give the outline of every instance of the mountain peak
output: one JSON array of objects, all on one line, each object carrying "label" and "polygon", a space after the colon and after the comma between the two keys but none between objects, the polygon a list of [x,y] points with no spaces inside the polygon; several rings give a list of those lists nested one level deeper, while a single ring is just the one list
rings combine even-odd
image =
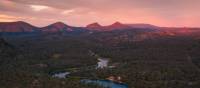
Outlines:
[{"label": "mountain peak", "polygon": [[71,30],[71,27],[62,22],[57,22],[52,24],[42,28],[42,31],[54,32],[65,31]]},{"label": "mountain peak", "polygon": [[107,29],[111,30],[120,29],[129,29],[130,27],[128,25],[120,23],[121,22],[116,22],[112,24],[108,26],[107,25]]},{"label": "mountain peak", "polygon": [[23,21],[18,21],[14,22],[0,22],[0,32],[30,32],[37,31],[38,28],[34,26],[33,26],[30,24]]},{"label": "mountain peak", "polygon": [[89,28],[98,27],[102,27],[99,23],[95,22],[95,23],[90,24],[85,27]]},{"label": "mountain peak", "polygon": [[69,27],[69,26],[62,22],[58,22],[54,23],[46,27],[60,28],[58,29],[60,29],[64,28]]},{"label": "mountain peak", "polygon": [[102,27],[99,23],[95,22],[95,23],[90,24],[86,26],[86,28],[91,29],[96,29],[94,30],[101,29],[102,29]]},{"label": "mountain peak", "polygon": [[125,27],[126,26],[127,28],[127,25],[123,24],[119,22],[116,22],[112,24],[111,23],[110,27]]},{"label": "mountain peak", "polygon": [[25,23],[27,22],[21,21],[16,21],[16,23]]},{"label": "mountain peak", "polygon": [[57,23],[53,23],[52,25],[57,26],[69,26],[65,24],[66,23],[60,22],[55,22]]},{"label": "mountain peak", "polygon": [[118,22],[116,22],[111,25],[124,25],[122,23],[117,21]]},{"label": "mountain peak", "polygon": [[63,22],[56,22],[53,24],[66,24]]}]

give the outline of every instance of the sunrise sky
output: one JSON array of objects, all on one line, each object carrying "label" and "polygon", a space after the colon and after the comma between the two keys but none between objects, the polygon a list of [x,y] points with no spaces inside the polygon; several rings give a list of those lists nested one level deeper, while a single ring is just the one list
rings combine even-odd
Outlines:
[{"label": "sunrise sky", "polygon": [[25,21],[37,26],[45,26],[54,22],[61,21],[69,25],[80,26],[84,26],[90,23],[97,22],[103,25],[107,25],[117,21],[124,23],[146,23],[153,24],[159,26],[178,27],[182,26],[193,27],[200,27],[200,0],[0,0],[0,22],[21,21]]}]

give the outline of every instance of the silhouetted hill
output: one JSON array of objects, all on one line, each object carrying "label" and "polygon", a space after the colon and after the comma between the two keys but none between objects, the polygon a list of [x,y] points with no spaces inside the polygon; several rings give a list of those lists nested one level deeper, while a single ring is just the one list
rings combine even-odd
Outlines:
[{"label": "silhouetted hill", "polygon": [[93,23],[86,26],[87,29],[92,30],[103,31],[107,31],[122,30],[130,30],[128,29],[136,30],[141,29],[139,30],[147,31],[158,30],[159,28],[159,27],[149,24],[125,24],[118,22],[116,22],[110,25],[105,26],[101,26],[101,25],[97,23]]},{"label": "silhouetted hill", "polygon": [[32,25],[22,21],[19,21],[15,22],[0,22],[0,32],[33,32],[38,31],[38,28],[34,26],[32,26]]},{"label": "silhouetted hill", "polygon": [[142,24],[126,24],[129,26],[135,28],[144,28],[155,29],[159,29],[159,27],[154,25],[149,24],[145,24],[141,23]]},{"label": "silhouetted hill", "polygon": [[103,25],[102,27],[99,23],[95,22],[97,23],[93,23],[86,26],[87,29],[94,30],[102,30],[103,29]]},{"label": "silhouetted hill", "polygon": [[112,24],[104,27],[108,30],[113,30],[126,29],[131,29],[131,27],[125,24],[123,24],[119,22],[116,22]]},{"label": "silhouetted hill", "polygon": [[61,22],[57,22],[55,23],[54,23],[45,27],[44,27],[40,29],[44,32],[55,32],[68,31],[72,31],[73,30],[72,27],[65,24]]}]

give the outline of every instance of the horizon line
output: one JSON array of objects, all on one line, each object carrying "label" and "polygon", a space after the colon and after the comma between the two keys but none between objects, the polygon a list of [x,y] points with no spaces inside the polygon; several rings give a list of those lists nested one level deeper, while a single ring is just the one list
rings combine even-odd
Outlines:
[{"label": "horizon line", "polygon": [[6,23],[19,22],[24,22],[36,27],[40,28],[48,26],[52,24],[58,23],[61,22],[59,23],[64,23],[66,25],[74,27],[85,27],[90,24],[97,23],[101,25],[102,26],[108,26],[113,24],[117,22],[121,23],[122,24],[128,25],[128,24],[132,25],[130,24],[143,24],[150,25],[160,28],[200,28],[200,25],[199,27],[195,26],[160,26],[149,23],[139,23],[141,22],[135,23],[125,23],[118,21],[116,21],[111,24],[107,25],[103,25],[98,22],[92,22],[84,26],[79,26],[69,25],[65,22],[61,21],[56,21],[49,24],[45,26],[39,26],[35,25],[30,22],[24,21],[19,21],[21,20],[17,21],[0,21],[0,23]]}]

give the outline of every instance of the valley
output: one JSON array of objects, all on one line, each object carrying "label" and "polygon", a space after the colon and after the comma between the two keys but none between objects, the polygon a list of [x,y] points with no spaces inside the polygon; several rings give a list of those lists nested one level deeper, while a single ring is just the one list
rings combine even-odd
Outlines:
[{"label": "valley", "polygon": [[[129,88],[198,88],[200,83],[199,60],[200,41],[198,33],[198,29],[194,30],[186,29],[191,32],[186,34],[182,32],[181,28],[176,30],[166,31],[155,29],[142,28],[120,29],[115,29],[107,31],[89,30],[83,27],[71,27],[70,31],[56,31],[54,30],[69,29],[61,26],[57,27],[63,23],[59,23],[54,27],[50,27],[46,28],[53,31],[48,32],[44,31],[30,32],[1,32],[0,49],[0,71],[0,85],[6,88],[103,88],[103,86],[95,83],[111,80],[107,83],[123,83]],[[91,80],[88,82],[92,82],[95,84],[85,84],[80,81],[84,79]],[[56,73],[61,73],[61,75],[57,75],[51,76]],[[120,80],[116,80],[119,76]],[[181,32],[177,31],[181,29]],[[124,88],[123,86],[118,88]]]}]

